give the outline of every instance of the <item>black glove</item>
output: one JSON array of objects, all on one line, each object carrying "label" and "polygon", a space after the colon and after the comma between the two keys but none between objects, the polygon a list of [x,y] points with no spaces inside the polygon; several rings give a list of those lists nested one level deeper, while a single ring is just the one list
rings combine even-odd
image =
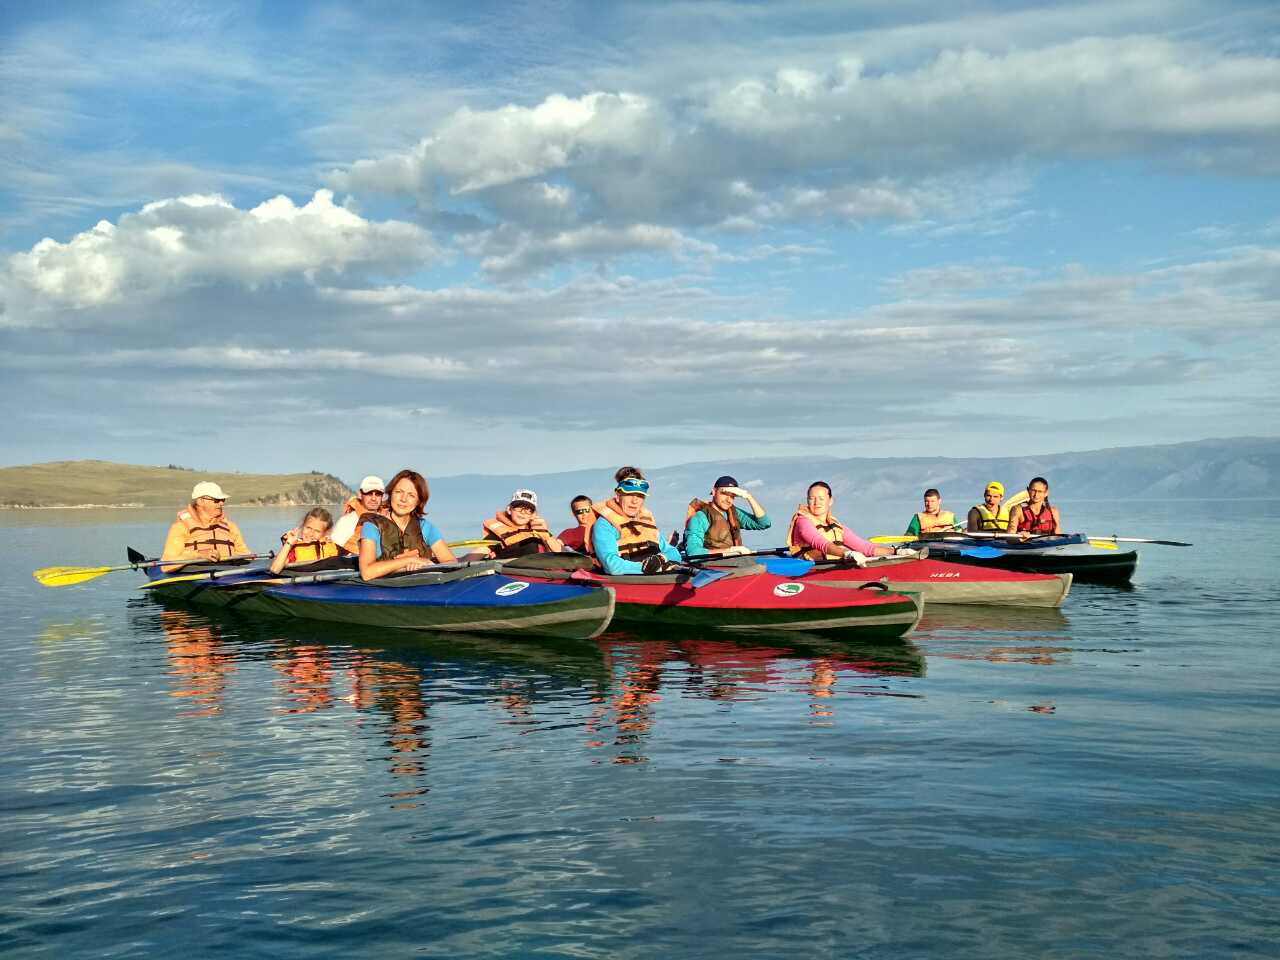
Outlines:
[{"label": "black glove", "polygon": [[649,575],[665,573],[672,564],[663,554],[656,554],[645,558],[642,562],[642,572]]}]

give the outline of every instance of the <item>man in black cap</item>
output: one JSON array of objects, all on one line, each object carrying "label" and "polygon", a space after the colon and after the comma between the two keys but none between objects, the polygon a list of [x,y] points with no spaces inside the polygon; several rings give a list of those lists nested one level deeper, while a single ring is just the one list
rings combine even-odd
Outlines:
[{"label": "man in black cap", "polygon": [[[686,515],[685,548],[686,555],[715,554],[726,556],[742,555],[751,552],[742,543],[741,530],[764,530],[770,528],[772,522],[764,509],[751,493],[740,487],[732,476],[724,475],[715,480],[709,503],[696,498],[691,501]],[[743,497],[752,508],[750,514],[734,504],[737,497]]]}]

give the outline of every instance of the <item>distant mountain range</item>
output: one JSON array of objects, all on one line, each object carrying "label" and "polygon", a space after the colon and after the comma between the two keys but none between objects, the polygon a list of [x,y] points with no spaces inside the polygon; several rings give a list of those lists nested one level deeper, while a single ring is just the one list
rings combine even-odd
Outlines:
[{"label": "distant mountain range", "polygon": [[[645,470],[652,484],[651,505],[664,527],[680,526],[690,497],[705,495],[715,478],[728,472],[753,492],[780,523],[785,521],[811,481],[822,478],[832,485],[839,505],[915,504],[926,487],[939,487],[946,506],[960,513],[979,499],[986,482],[999,478],[1012,494],[1036,474],[1049,479],[1053,501],[1173,499],[1203,500],[1280,496],[1280,438],[1233,438],[1168,445],[1129,447],[1014,458],[799,458],[701,462]],[[196,480],[214,479],[231,494],[233,507],[249,505],[338,505],[348,494],[348,484],[325,473],[266,475],[194,471],[181,467],[143,467],[99,461],[68,461],[0,469],[0,507],[81,506],[173,506],[184,502]],[[431,476],[431,516],[451,529],[465,530],[504,504],[515,488],[529,486],[540,496],[542,512],[554,528],[569,524],[568,500],[579,492],[598,498],[611,493],[613,465],[591,470],[538,474]],[[394,470],[373,463],[368,469],[389,479]]]}]

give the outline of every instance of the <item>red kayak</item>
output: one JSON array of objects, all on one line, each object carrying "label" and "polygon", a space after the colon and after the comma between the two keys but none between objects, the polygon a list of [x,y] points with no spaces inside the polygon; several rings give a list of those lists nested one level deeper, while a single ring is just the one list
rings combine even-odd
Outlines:
[{"label": "red kayak", "polygon": [[[839,561],[817,563],[787,557],[761,559],[764,566],[775,574],[790,574],[804,582],[840,587],[861,587],[870,582],[884,581],[890,589],[920,593],[928,604],[976,604],[1057,607],[1066,599],[1072,583],[1072,574],[1037,574],[926,559],[895,557],[872,558],[861,568]],[[716,562],[716,567],[754,562],[746,558],[734,558]]]},{"label": "red kayak", "polygon": [[908,635],[920,620],[924,601],[917,595],[892,592],[875,583],[865,584],[867,588],[856,590],[767,573],[758,563],[710,572],[715,581],[696,586],[690,573],[609,576],[584,570],[547,569],[555,555],[541,555],[533,569],[516,559],[504,565],[504,574],[519,579],[595,584],[615,590],[614,622],[628,628],[669,626],[736,633],[789,633],[870,640],[896,639]]}]

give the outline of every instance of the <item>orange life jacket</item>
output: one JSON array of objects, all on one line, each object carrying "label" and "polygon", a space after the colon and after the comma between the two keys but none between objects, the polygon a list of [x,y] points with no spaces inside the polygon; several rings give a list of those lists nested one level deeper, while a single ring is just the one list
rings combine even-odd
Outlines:
[{"label": "orange life jacket", "polygon": [[955,527],[955,517],[951,511],[940,510],[937,515],[932,515],[922,512],[917,512],[916,517],[920,533],[926,533],[938,531],[952,531]]},{"label": "orange life jacket", "polygon": [[731,506],[727,516],[712,504],[695,497],[687,507],[685,527],[687,532],[689,522],[699,511],[707,517],[709,525],[704,538],[704,546],[708,549],[725,549],[729,547],[743,545],[736,509]]},{"label": "orange life jacket", "polygon": [[201,547],[212,546],[218,559],[225,559],[235,554],[235,537],[230,521],[223,516],[203,526],[189,508],[185,508],[177,514],[177,521],[182,524],[186,531],[186,538],[183,544],[184,551],[197,552]]},{"label": "orange life jacket", "polygon": [[[638,516],[634,518],[627,517],[622,511],[620,504],[615,497],[593,504],[593,511],[597,518],[607,521],[618,531],[618,553],[624,559],[635,559],[660,551],[659,530],[652,514],[648,509],[642,507]],[[587,527],[584,537],[585,552],[595,555],[591,539],[591,527]]]},{"label": "orange life jacket", "polygon": [[296,543],[289,551],[286,561],[286,565],[305,564],[340,556],[339,546],[331,540],[326,538],[319,541],[304,543]]},{"label": "orange life jacket", "polygon": [[824,518],[820,518],[810,512],[805,504],[800,504],[791,519],[787,534],[787,542],[792,555],[811,560],[819,560],[825,558],[825,552],[811,548],[796,536],[795,529],[798,520],[802,518],[808,519],[822,536],[835,545],[842,543],[843,524],[830,513]]},{"label": "orange life jacket", "polygon": [[499,511],[495,516],[481,523],[485,537],[495,539],[494,553],[498,557],[514,557],[548,550],[545,540],[550,538],[550,531],[544,519],[535,514],[527,524],[521,525],[517,524],[507,511]]},{"label": "orange life jacket", "polygon": [[[347,553],[358,555],[360,535],[363,521],[358,519],[352,534],[340,547]],[[342,511],[343,515],[354,512],[360,514],[365,512],[359,496],[353,496],[344,503]],[[389,517],[390,513],[384,496],[384,506],[377,513],[382,516]]]}]

